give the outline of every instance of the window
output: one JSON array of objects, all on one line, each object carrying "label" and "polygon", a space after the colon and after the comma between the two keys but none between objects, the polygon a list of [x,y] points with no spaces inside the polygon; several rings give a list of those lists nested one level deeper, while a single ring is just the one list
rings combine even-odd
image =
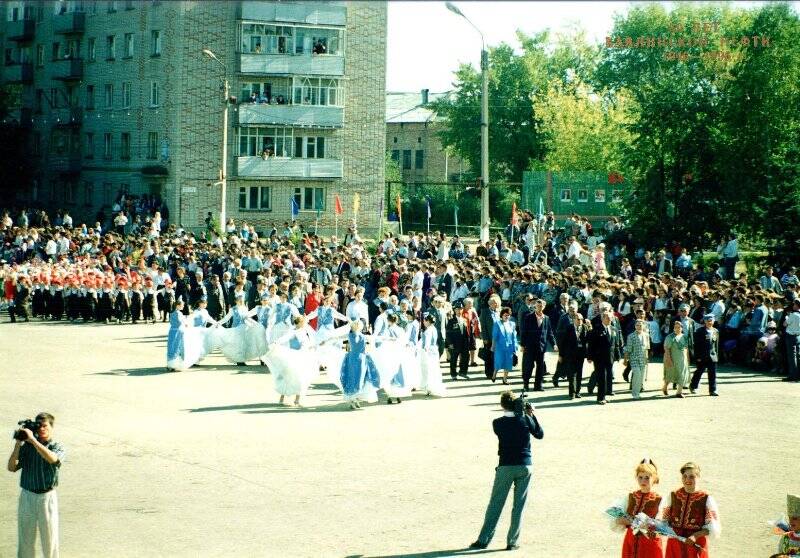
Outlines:
[{"label": "window", "polygon": [[41,156],[42,136],[40,132],[33,132],[33,141],[32,150],[34,156]]},{"label": "window", "polygon": [[38,114],[42,113],[44,97],[44,93],[42,89],[36,89],[35,95],[34,108],[35,112]]},{"label": "window", "polygon": [[103,185],[102,198],[103,198],[101,203],[104,205],[111,205],[114,197],[113,184],[108,182],[104,182]]},{"label": "window", "polygon": [[64,183],[64,202],[68,204],[74,204],[74,183],[70,181]]},{"label": "window", "polygon": [[391,151],[391,159],[395,162],[399,164],[400,156],[400,151],[395,149]]},{"label": "window", "polygon": [[90,133],[86,133],[85,154],[86,159],[94,159],[94,133],[88,132]]},{"label": "window", "polygon": [[37,45],[36,63],[37,67],[43,67],[44,63],[44,45],[39,44],[41,45]]},{"label": "window", "polygon": [[104,133],[104,159],[112,159],[112,133]]},{"label": "window", "polygon": [[133,10],[135,6],[134,5],[134,1],[132,0],[125,0],[125,9],[128,10]]},{"label": "window", "polygon": [[61,108],[62,104],[59,99],[59,92],[58,88],[51,88],[50,95],[50,102],[51,108]]},{"label": "window", "polygon": [[424,150],[416,150],[415,153],[415,169],[423,169],[424,165]]},{"label": "window", "polygon": [[249,186],[249,187],[239,187],[239,209],[246,210],[271,210],[271,190],[270,186]]},{"label": "window", "polygon": [[147,155],[147,159],[157,159],[158,153],[158,132],[148,132]]},{"label": "window", "polygon": [[86,90],[86,103],[85,105],[87,110],[95,110],[95,89],[93,85],[87,85]]},{"label": "window", "polygon": [[294,156],[298,158],[325,158],[325,138],[320,136],[321,137],[295,137],[295,151]]},{"label": "window", "polygon": [[584,189],[579,189],[578,192],[578,197],[577,201],[580,203],[584,203],[588,202],[588,190]]},{"label": "window", "polygon": [[68,41],[66,47],[66,51],[64,54],[64,58],[80,58],[80,40],[73,39]]},{"label": "window", "polygon": [[104,106],[107,110],[113,108],[113,84],[104,84]]},{"label": "window", "polygon": [[598,189],[594,190],[594,199],[595,203],[605,203],[606,199],[606,193],[604,189]]},{"label": "window", "polygon": [[248,53],[269,54],[292,54],[295,50],[295,28],[290,26],[281,26],[257,24],[243,24],[241,28],[242,34],[242,52]]},{"label": "window", "polygon": [[295,32],[296,36],[295,41],[295,54],[330,55],[342,55],[341,48],[342,42],[341,37],[342,33],[340,29],[296,27]]},{"label": "window", "polygon": [[560,201],[563,202],[571,202],[572,200],[571,189],[562,189],[560,195]]},{"label": "window", "polygon": [[160,56],[162,48],[160,30],[152,30],[151,33],[151,56]]},{"label": "window", "polygon": [[107,60],[115,60],[115,35],[108,35],[106,42],[106,52],[107,50],[106,56]]},{"label": "window", "polygon": [[107,12],[110,13],[115,13],[117,10],[116,1],[114,0],[109,0],[107,3]]},{"label": "window", "polygon": [[158,82],[152,80],[150,91],[150,107],[159,107],[159,93]]},{"label": "window", "polygon": [[52,60],[54,61],[60,59],[61,55],[61,46],[59,42],[54,42],[52,45]]},{"label": "window", "polygon": [[623,200],[623,192],[622,190],[618,190],[614,189],[616,190],[612,190],[612,203],[621,203]]},{"label": "window", "polygon": [[403,163],[402,168],[405,170],[411,169],[411,150],[403,150]]},{"label": "window", "polygon": [[127,58],[132,58],[134,55],[134,37],[132,33],[126,33],[124,36],[124,45],[125,50],[124,57]]},{"label": "window", "polygon": [[84,204],[88,206],[92,205],[93,191],[93,183],[89,181],[84,181]]},{"label": "window", "polygon": [[[292,157],[292,142],[299,138],[293,138],[293,130],[290,128],[278,127],[243,127],[239,129],[239,156],[263,156]],[[301,144],[300,148],[302,153],[305,147]]]},{"label": "window", "polygon": [[130,155],[131,139],[131,135],[127,132],[123,132],[121,135],[121,147],[120,158],[124,160],[128,160],[132,157]]},{"label": "window", "polygon": [[88,51],[88,61],[96,61],[96,42],[95,38],[89,38],[87,47]]},{"label": "window", "polygon": [[304,187],[302,188],[295,188],[294,193],[294,199],[300,209],[306,211],[325,210],[325,188],[319,187]]},{"label": "window", "polygon": [[132,82],[123,82],[122,87],[122,108],[130,108],[131,104],[132,92]]},{"label": "window", "polygon": [[321,78],[295,77],[293,81],[293,103],[320,106],[341,106],[344,100],[340,80],[336,79]]}]

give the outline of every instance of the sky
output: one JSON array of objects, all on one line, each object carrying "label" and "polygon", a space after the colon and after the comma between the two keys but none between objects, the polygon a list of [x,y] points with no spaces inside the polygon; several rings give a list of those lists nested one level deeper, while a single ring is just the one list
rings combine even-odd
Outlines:
[{"label": "sky", "polygon": [[[479,34],[467,21],[447,10],[443,1],[410,1],[388,0],[387,74],[387,91],[418,91],[426,87],[432,92],[442,92],[452,89],[453,73],[460,63],[472,63],[475,68],[479,67],[481,43]],[[595,1],[591,2],[568,1],[491,2],[454,0],[454,4],[481,30],[488,45],[495,45],[505,41],[518,49],[515,33],[517,29],[529,34],[549,28],[553,31],[562,30],[579,23],[586,31],[589,40],[602,42],[613,27],[614,12],[625,13],[631,5],[642,2]],[[735,2],[746,7],[761,4],[761,2]],[[674,2],[660,2],[669,9]],[[797,10],[800,6],[800,2],[793,2]]]}]

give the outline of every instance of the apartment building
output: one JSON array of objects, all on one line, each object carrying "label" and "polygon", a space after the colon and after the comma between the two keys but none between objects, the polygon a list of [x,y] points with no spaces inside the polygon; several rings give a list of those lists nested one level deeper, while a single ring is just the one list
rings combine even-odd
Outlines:
[{"label": "apartment building", "polygon": [[[312,222],[319,211],[321,228],[332,226],[335,195],[348,207],[357,192],[360,196],[359,226],[368,229],[378,226],[377,208],[384,190],[386,2],[256,1],[111,1],[7,2],[2,3],[3,84],[18,101],[12,114],[21,129],[28,131],[36,178],[20,200],[50,207],[64,207],[88,219],[104,208],[106,215],[118,194],[159,196],[169,207],[170,221],[191,228],[201,227],[208,210],[218,215],[222,201],[223,81],[229,84],[226,184],[227,216],[261,226],[290,219],[292,199],[300,209],[300,221]],[[202,53],[207,49],[217,60]]]},{"label": "apartment building", "polygon": [[447,123],[429,107],[429,103],[449,93],[430,93],[428,89],[424,89],[419,92],[386,92],[386,146],[392,159],[397,162],[404,182],[460,182],[469,175],[469,165],[464,161],[444,148],[437,134]]}]

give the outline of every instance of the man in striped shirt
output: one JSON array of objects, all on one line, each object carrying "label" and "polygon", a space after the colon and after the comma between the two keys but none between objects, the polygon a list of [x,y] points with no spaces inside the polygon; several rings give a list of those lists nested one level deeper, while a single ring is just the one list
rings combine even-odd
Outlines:
[{"label": "man in striped shirt", "polygon": [[21,488],[18,509],[18,558],[33,558],[35,554],[35,544],[37,528],[39,530],[43,553],[46,558],[57,558],[59,554],[58,521],[58,501],[55,488],[58,484],[58,472],[65,455],[65,449],[52,439],[54,416],[43,412],[35,417],[39,427],[35,433],[28,429],[21,430],[27,439],[17,440],[7,465],[8,470],[12,473],[22,469],[20,484]]}]

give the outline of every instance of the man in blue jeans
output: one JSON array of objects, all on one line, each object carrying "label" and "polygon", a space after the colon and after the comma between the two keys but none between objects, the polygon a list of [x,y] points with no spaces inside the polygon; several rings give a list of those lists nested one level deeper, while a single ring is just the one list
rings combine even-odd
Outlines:
[{"label": "man in blue jeans", "polygon": [[499,464],[496,470],[492,492],[482,528],[477,540],[470,545],[470,549],[486,549],[494,536],[497,523],[512,485],[514,485],[514,496],[511,522],[507,538],[507,550],[515,550],[519,548],[517,543],[520,533],[522,516],[525,508],[529,486],[533,470],[531,452],[530,435],[542,440],[544,433],[533,413],[533,406],[526,406],[524,414],[518,415],[514,412],[516,399],[510,390],[501,395],[501,406],[504,410],[504,416],[493,420],[493,429],[499,440]]}]

